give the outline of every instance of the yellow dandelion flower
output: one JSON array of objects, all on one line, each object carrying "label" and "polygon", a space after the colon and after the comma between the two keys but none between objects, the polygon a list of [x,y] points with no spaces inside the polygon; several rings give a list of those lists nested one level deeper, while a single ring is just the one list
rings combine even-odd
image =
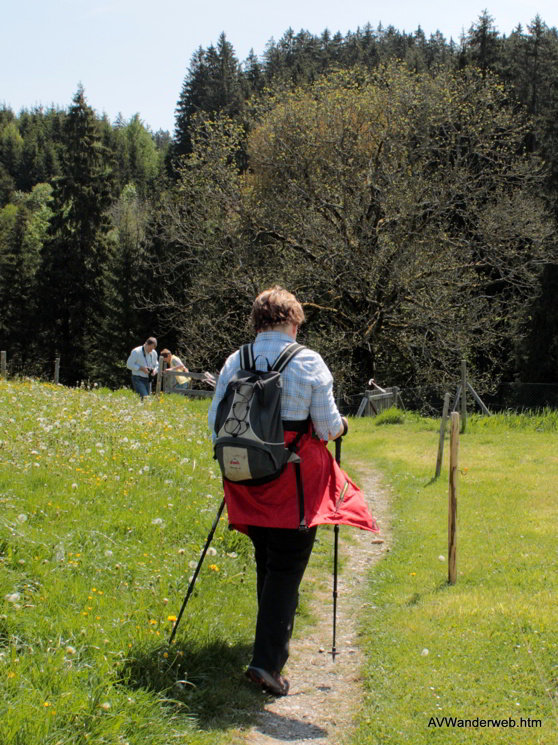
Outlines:
[{"label": "yellow dandelion flower", "polygon": [[177,617],[174,615],[169,615],[167,620],[173,622],[177,620]]}]

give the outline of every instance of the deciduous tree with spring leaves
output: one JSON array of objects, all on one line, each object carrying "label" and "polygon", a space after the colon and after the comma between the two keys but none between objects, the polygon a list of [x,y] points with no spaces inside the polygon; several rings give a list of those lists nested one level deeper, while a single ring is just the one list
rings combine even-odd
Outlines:
[{"label": "deciduous tree with spring leaves", "polygon": [[488,378],[497,373],[509,348],[523,302],[534,291],[541,266],[557,253],[552,242],[553,224],[537,197],[541,164],[522,151],[526,121],[508,107],[505,91],[489,74],[470,70],[455,74],[445,70],[436,76],[414,74],[396,63],[372,73],[341,73],[284,97],[271,107],[250,138],[249,210],[255,246],[266,255],[275,275],[304,301],[309,316],[308,339],[321,350],[335,372],[355,385],[373,376],[393,384],[441,383],[454,378],[462,356]]}]

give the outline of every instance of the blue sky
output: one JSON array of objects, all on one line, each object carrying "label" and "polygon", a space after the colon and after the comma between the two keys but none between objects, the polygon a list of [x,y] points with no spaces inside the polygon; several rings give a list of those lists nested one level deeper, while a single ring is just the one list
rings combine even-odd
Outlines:
[{"label": "blue sky", "polygon": [[160,0],[154,3],[143,0],[18,0],[3,5],[0,38],[0,101],[16,111],[38,105],[68,107],[80,81],[84,86],[89,105],[114,120],[120,111],[127,120],[136,113],[154,130],[163,129],[173,130],[175,107],[192,54],[200,46],[207,48],[224,31],[242,62],[252,47],[257,55],[262,55],[269,39],[278,40],[290,26],[296,33],[302,29],[318,35],[327,27],[332,33],[353,31],[369,22],[376,27],[380,22],[411,33],[420,25],[428,36],[438,30],[457,41],[485,9],[491,14],[500,33],[508,35],[519,22],[525,26],[539,13],[548,26],[558,26],[558,2],[554,0],[478,0],[458,3],[445,0],[392,0],[388,2],[356,0],[270,0]]}]

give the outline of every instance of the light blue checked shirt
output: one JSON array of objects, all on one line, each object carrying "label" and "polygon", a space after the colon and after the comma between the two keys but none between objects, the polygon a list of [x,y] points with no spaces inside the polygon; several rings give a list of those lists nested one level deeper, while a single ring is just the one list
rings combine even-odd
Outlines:
[{"label": "light blue checked shirt", "polygon": [[132,350],[127,361],[127,368],[131,370],[133,375],[145,378],[150,378],[145,372],[140,371],[140,367],[144,366],[149,368],[153,368],[154,372],[158,373],[158,361],[157,352],[154,350],[146,354],[144,345],[140,345]]},{"label": "light blue checked shirt", "polygon": [[[282,373],[283,388],[282,397],[282,419],[289,421],[303,420],[310,416],[316,433],[322,440],[327,440],[337,435],[343,426],[332,392],[333,378],[331,373],[320,355],[313,350],[303,349],[292,359]],[[285,347],[294,340],[288,335],[277,331],[266,331],[258,334],[252,348],[257,370],[267,371],[267,361],[271,366]],[[228,383],[232,377],[240,368],[240,353],[237,349],[227,360],[222,368],[208,416],[209,427],[215,440],[214,424],[218,406],[225,394]]]}]

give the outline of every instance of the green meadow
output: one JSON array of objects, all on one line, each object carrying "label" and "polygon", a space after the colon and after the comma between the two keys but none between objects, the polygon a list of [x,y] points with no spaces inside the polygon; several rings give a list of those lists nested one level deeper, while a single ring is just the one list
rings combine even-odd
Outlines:
[{"label": "green meadow", "polygon": [[[221,482],[206,426],[207,404],[166,395],[141,402],[131,391],[86,391],[24,380],[0,382],[0,743],[23,745],[104,743],[138,745],[184,742],[194,745],[236,742],[258,713],[264,697],[241,676],[250,656],[256,607],[254,571],[250,541],[220,524],[172,648],[166,643],[221,500]],[[537,416],[472,417],[461,439],[458,509],[457,584],[447,585],[447,442],[441,479],[433,482],[439,423],[409,414],[354,420],[343,446],[343,461],[357,478],[363,463],[380,470],[391,495],[392,549],[371,572],[359,627],[365,653],[363,701],[354,701],[357,726],[351,745],[402,743],[555,743],[558,739],[558,545],[556,538],[558,463],[558,417],[550,412]],[[329,531],[324,531],[312,560],[329,574],[331,545]],[[304,589],[298,633],[312,624],[309,583]]]},{"label": "green meadow", "polygon": [[182,736],[189,743],[227,742],[227,731],[246,722],[258,699],[240,673],[249,660],[255,614],[254,583],[250,541],[220,524],[171,650],[166,643],[222,497],[221,482],[211,451],[207,428],[207,403],[186,401],[177,396],[153,398],[142,404],[133,392],[84,391],[28,381],[0,383],[0,740],[3,745],[51,743],[162,743]]},{"label": "green meadow", "polygon": [[381,470],[392,492],[392,526],[395,547],[370,576],[367,613],[361,622],[367,662],[364,671],[366,696],[361,708],[354,745],[400,743],[554,743],[558,741],[558,543],[557,538],[558,416],[548,411],[540,416],[512,415],[470,418],[460,441],[457,552],[458,580],[452,587],[447,583],[448,479],[449,442],[445,443],[444,466],[440,479],[433,481],[440,423],[406,414],[396,424],[392,415],[374,420],[355,420],[344,450],[349,460],[370,462]]}]

